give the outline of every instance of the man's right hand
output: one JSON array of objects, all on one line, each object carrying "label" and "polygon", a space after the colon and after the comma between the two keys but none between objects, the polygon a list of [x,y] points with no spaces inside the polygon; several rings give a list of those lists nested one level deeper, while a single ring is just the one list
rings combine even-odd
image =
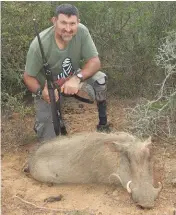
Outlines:
[{"label": "man's right hand", "polygon": [[[48,89],[47,84],[47,83],[46,81],[45,86],[42,92],[42,99],[45,101],[49,104],[52,103],[50,101]],[[56,102],[58,101],[59,97],[58,90],[56,89],[54,90]]]},{"label": "man's right hand", "polygon": [[[41,86],[40,85],[36,78],[29,75],[28,74],[27,72],[24,72],[24,74],[23,78],[24,82],[30,91],[34,93],[35,94],[37,89]],[[45,82],[45,84],[44,88],[42,92],[42,99],[48,103],[50,103],[49,94],[47,84],[47,82]],[[57,102],[59,98],[59,97],[57,89],[55,89],[55,96]]]}]

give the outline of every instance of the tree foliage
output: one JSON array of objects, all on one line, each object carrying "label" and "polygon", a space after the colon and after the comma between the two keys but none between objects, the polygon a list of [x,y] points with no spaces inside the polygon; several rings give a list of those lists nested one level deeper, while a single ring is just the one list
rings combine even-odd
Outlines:
[{"label": "tree foliage", "polygon": [[[157,88],[156,83],[163,78],[162,68],[157,66],[154,60],[159,44],[161,38],[165,37],[168,32],[176,28],[176,2],[125,2],[97,1],[91,2],[87,1],[83,2],[69,2],[79,8],[81,22],[89,28],[99,52],[102,63],[102,70],[108,74],[109,78],[109,90],[114,93],[122,97],[126,96],[130,97],[134,96],[149,96],[153,95]],[[13,1],[11,2],[2,2],[1,6],[2,14],[2,27],[1,31],[2,45],[2,93],[7,93],[10,95],[17,95],[22,92],[25,93],[26,89],[22,81],[21,75],[24,73],[26,56],[30,43],[35,35],[32,19],[36,18],[39,25],[39,32],[51,25],[50,19],[53,15],[56,6],[63,2],[19,2]]]},{"label": "tree foliage", "polygon": [[[50,9],[48,6],[48,4],[36,2],[31,3],[27,2],[2,2],[2,27],[1,31],[2,57],[1,61],[2,71],[2,93],[7,93],[11,95],[15,95],[26,89],[23,84],[21,75],[24,73],[26,55],[29,47],[30,42],[31,42],[35,35],[32,20],[35,16],[40,23],[40,30],[44,28],[48,25],[49,27],[49,21],[47,24],[47,17],[45,21],[43,18],[44,12],[49,18]],[[43,12],[38,9],[42,6]]]}]

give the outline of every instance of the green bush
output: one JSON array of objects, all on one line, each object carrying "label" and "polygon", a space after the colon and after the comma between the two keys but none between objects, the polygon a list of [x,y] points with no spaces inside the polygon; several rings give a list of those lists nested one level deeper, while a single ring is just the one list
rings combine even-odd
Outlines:
[{"label": "green bush", "polygon": [[[79,8],[81,22],[88,27],[97,46],[102,63],[102,71],[108,72],[109,80],[109,89],[120,96],[131,97],[153,95],[157,88],[156,83],[163,78],[161,71],[156,65],[153,58],[156,54],[160,39],[164,37],[168,31],[176,28],[176,2],[95,2],[76,2],[69,2]],[[65,2],[21,2],[11,1],[11,2],[1,2],[2,21],[1,32],[2,57],[1,62],[2,68],[1,72],[2,78],[2,92],[7,93],[11,96],[15,96],[22,92],[26,94],[27,90],[22,81],[22,75],[25,69],[25,64],[26,56],[30,43],[35,35],[32,18],[36,18],[39,28],[39,32],[51,25],[50,18],[53,16],[56,5]]]}]

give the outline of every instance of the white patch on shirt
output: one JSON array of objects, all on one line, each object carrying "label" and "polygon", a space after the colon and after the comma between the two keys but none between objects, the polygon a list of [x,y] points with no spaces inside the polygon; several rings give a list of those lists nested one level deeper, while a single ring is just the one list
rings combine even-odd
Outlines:
[{"label": "white patch on shirt", "polygon": [[63,78],[65,78],[73,74],[74,72],[71,60],[70,58],[65,58],[62,64],[62,72],[58,75],[58,79]]}]

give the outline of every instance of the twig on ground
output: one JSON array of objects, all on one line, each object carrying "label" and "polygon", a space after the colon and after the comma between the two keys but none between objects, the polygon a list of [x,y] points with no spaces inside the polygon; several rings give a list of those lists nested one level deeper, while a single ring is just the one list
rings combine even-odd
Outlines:
[{"label": "twig on ground", "polygon": [[38,209],[42,210],[46,210],[55,211],[66,214],[73,212],[73,210],[64,211],[63,209],[56,208],[52,208],[39,206],[33,203],[23,199],[17,195],[15,195],[14,198],[16,198],[23,202],[24,203],[32,206]]},{"label": "twig on ground", "polygon": [[[59,208],[51,208],[39,206],[31,202],[27,201],[23,199],[17,195],[16,195],[13,197],[18,199],[24,203],[32,206],[38,209],[42,210],[46,210],[55,211],[65,214],[71,214],[72,212],[79,211],[75,209],[74,211],[72,210],[68,210],[64,211],[63,209]],[[86,210],[81,210],[82,212],[87,210],[85,209]]]},{"label": "twig on ground", "polygon": [[39,209],[45,210],[49,210],[62,212],[64,211],[60,211],[63,209],[55,208],[42,207],[37,205],[31,202],[27,201],[23,199],[17,195],[15,195],[14,198],[16,198],[23,202],[24,203],[25,203]]}]

